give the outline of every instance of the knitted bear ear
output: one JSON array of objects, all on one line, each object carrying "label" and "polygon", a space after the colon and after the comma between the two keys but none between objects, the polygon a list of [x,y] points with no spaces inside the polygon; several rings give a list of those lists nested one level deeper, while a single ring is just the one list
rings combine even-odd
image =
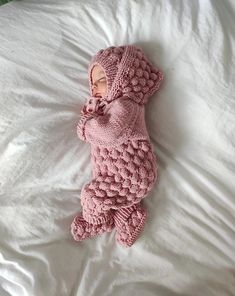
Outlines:
[{"label": "knitted bear ear", "polygon": [[140,104],[145,104],[150,96],[154,94],[159,88],[163,79],[163,75],[160,70],[153,66],[148,60],[143,51],[139,47],[135,47],[135,52],[132,63],[127,72],[124,74],[122,87],[123,87],[122,91],[124,96],[127,96],[131,98],[135,101]]}]

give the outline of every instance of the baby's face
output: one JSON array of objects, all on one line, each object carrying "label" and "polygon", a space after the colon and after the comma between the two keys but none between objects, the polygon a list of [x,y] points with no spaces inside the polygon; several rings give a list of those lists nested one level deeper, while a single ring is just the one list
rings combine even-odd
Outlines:
[{"label": "baby's face", "polygon": [[98,65],[95,65],[92,70],[91,76],[92,80],[92,96],[96,97],[100,99],[104,97],[106,93],[107,89],[107,83],[105,73],[102,67]]}]

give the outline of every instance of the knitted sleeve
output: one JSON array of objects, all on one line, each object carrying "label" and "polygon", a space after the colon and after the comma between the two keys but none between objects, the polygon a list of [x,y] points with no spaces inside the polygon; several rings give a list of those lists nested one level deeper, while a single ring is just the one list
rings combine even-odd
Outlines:
[{"label": "knitted sleeve", "polygon": [[91,143],[99,145],[115,145],[120,143],[124,141],[131,133],[137,117],[139,105],[133,101],[128,98],[123,97],[113,101],[109,107],[108,112],[101,116],[94,117],[87,121],[84,128],[84,134],[85,140]]},{"label": "knitted sleeve", "polygon": [[97,99],[98,98],[89,97],[87,101],[84,105],[81,111],[81,117],[77,125],[77,134],[80,139],[84,141],[86,140],[85,137],[84,133],[85,131],[85,125],[87,120],[92,119],[90,118],[98,115],[103,113],[102,112],[101,108],[99,111],[99,106],[105,104],[101,104]]},{"label": "knitted sleeve", "polygon": [[84,128],[86,120],[87,120],[85,116],[82,116],[77,125],[77,134],[80,139],[84,141],[85,141],[84,132]]},{"label": "knitted sleeve", "polygon": [[85,131],[85,128],[86,122],[94,116],[92,113],[85,113],[83,111],[80,119],[77,125],[77,134],[80,139],[84,141],[86,141],[85,134],[84,135]]}]

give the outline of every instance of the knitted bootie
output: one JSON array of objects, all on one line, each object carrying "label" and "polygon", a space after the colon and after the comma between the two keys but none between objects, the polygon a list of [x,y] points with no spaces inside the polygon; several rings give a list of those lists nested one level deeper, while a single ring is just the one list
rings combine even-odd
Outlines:
[{"label": "knitted bootie", "polygon": [[140,206],[140,204],[136,204],[138,205],[132,205],[131,207],[125,208],[118,210],[114,213],[114,222],[117,230],[116,235],[116,241],[122,245],[128,247],[130,247],[136,241],[142,230],[144,226],[147,215],[147,213],[145,209]]},{"label": "knitted bootie", "polygon": [[92,238],[93,237],[101,234],[105,232],[111,232],[114,227],[114,221],[113,217],[101,224],[92,224],[87,222],[83,217],[78,215],[74,219],[71,225],[71,232],[73,236],[76,241],[81,241],[88,238]]}]

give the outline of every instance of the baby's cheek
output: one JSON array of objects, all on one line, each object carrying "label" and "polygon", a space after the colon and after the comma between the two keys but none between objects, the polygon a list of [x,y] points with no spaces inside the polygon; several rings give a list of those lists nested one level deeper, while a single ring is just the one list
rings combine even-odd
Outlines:
[{"label": "baby's cheek", "polygon": [[107,83],[103,83],[100,88],[100,92],[104,95],[106,93],[107,87]]}]

